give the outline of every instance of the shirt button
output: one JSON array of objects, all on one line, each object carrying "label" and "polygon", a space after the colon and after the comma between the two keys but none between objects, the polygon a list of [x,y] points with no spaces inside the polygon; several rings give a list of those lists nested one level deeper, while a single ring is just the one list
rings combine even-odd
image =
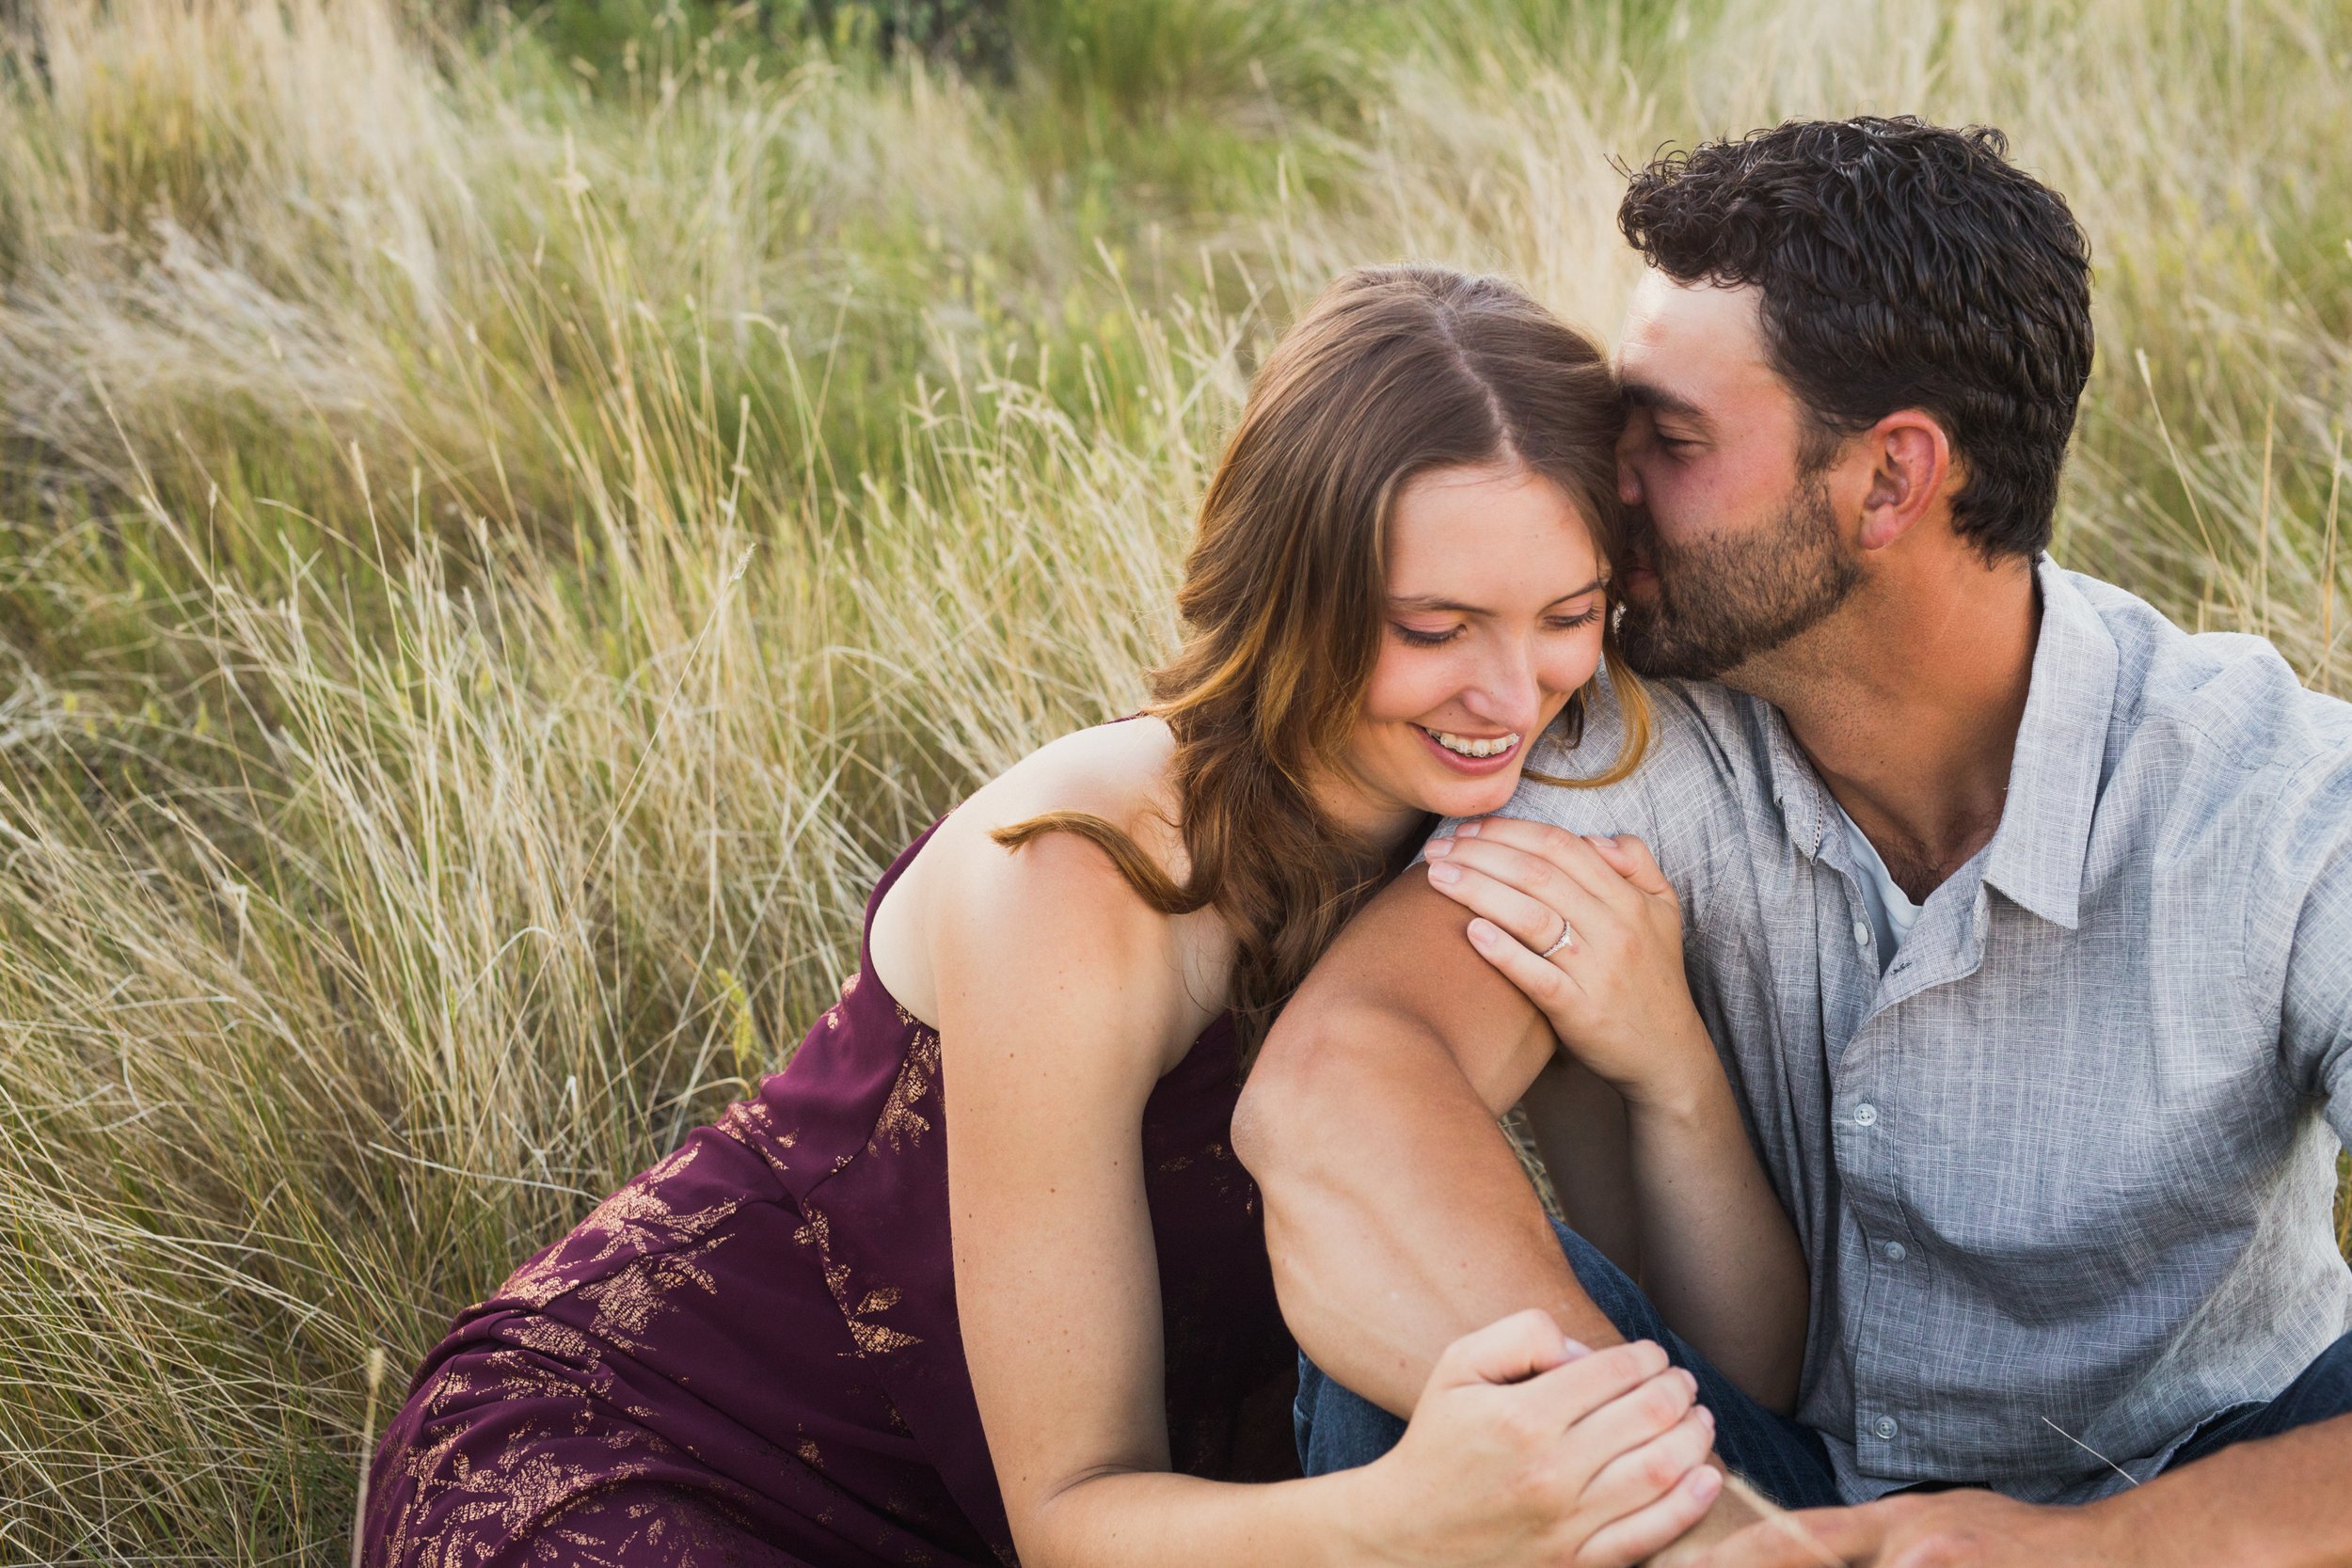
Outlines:
[{"label": "shirt button", "polygon": [[1852,1119],[1857,1126],[1869,1127],[1876,1122],[1879,1114],[1877,1108],[1869,1102],[1862,1102],[1854,1108]]},{"label": "shirt button", "polygon": [[1892,1440],[1898,1434],[1899,1427],[1895,1419],[1889,1416],[1882,1416],[1875,1422],[1872,1429],[1876,1436],[1883,1440]]},{"label": "shirt button", "polygon": [[1890,1262],[1901,1263],[1907,1258],[1907,1250],[1900,1243],[1889,1241],[1883,1247],[1883,1254]]},{"label": "shirt button", "polygon": [[1857,920],[1852,927],[1854,939],[1858,946],[1865,948],[1869,947],[1872,934],[1869,925],[1865,921]]}]

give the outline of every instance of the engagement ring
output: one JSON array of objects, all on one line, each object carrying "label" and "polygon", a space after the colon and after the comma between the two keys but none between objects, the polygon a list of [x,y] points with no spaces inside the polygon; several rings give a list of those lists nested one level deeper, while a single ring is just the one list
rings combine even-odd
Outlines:
[{"label": "engagement ring", "polygon": [[1539,954],[1539,958],[1548,959],[1570,943],[1572,937],[1572,928],[1565,917],[1562,917],[1562,928],[1558,939],[1549,947]]}]

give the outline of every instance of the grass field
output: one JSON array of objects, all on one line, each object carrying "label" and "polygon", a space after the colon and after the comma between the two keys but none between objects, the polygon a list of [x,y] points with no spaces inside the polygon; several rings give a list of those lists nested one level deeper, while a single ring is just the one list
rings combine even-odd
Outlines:
[{"label": "grass field", "polygon": [[883,858],[974,782],[1049,736],[1135,705],[1140,671],[1170,640],[1170,569],[1208,463],[1266,338],[1340,266],[1412,255],[1511,271],[1573,319],[1608,330],[1634,271],[1613,226],[1619,158],[1797,114],[1902,111],[2007,127],[2020,160],[2071,195],[2098,256],[2101,356],[2064,500],[2058,554],[2155,598],[2189,625],[2266,633],[2313,684],[2352,692],[2352,544],[2340,540],[2352,354],[2352,15],[2333,0],[1017,0],[985,48],[885,49],[873,13],[567,7],[528,17],[401,9],[392,0],[30,0],[0,76],[0,1561],[332,1560],[347,1538],[374,1352],[390,1367],[373,1418],[452,1312],[781,1058],[846,971],[862,893]]}]

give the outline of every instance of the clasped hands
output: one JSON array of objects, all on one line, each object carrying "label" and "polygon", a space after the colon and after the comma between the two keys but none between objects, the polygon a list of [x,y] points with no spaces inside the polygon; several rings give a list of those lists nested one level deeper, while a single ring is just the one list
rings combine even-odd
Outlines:
[{"label": "clasped hands", "polygon": [[[1565,1049],[1637,1107],[1679,1097],[1695,1074],[1720,1070],[1684,978],[1679,901],[1645,845],[1632,837],[1587,837],[1545,824],[1499,817],[1473,820],[1426,847],[1431,885],[1472,912],[1467,934],[1478,952],[1543,1011]],[[1986,1490],[1899,1496],[1857,1507],[1812,1511],[1755,1522],[1702,1546],[1694,1534],[1650,1560],[1663,1568],[2083,1568],[2123,1560],[2106,1538],[2107,1509],[2027,1506]]]}]

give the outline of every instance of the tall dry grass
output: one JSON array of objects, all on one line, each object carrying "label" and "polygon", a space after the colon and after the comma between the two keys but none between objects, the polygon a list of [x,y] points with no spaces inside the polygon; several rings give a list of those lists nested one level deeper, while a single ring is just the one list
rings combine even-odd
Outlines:
[{"label": "tall dry grass", "polygon": [[1605,329],[1630,281],[1607,158],[1797,113],[1899,109],[2008,126],[2021,158],[2072,195],[2100,255],[2102,356],[2065,504],[2060,551],[2206,626],[2266,630],[2315,683],[2346,686],[2340,444],[2352,365],[2352,23],[2325,0],[2191,6],[1849,0],[1800,9],[1453,0],[1442,13],[1187,0],[1027,6],[1008,82],[657,26],[616,61],[569,63],[524,27],[467,34],[384,0],[44,0],[0,71],[0,1560],[317,1559],[347,1530],[373,1348],[400,1372],[454,1309],[781,1057],[845,971],[862,894],[881,862],[930,816],[1030,745],[1133,704],[1139,672],[1168,641],[1172,559],[1253,355],[1294,306],[1343,264],[1407,254],[1513,270],[1570,315]]}]

